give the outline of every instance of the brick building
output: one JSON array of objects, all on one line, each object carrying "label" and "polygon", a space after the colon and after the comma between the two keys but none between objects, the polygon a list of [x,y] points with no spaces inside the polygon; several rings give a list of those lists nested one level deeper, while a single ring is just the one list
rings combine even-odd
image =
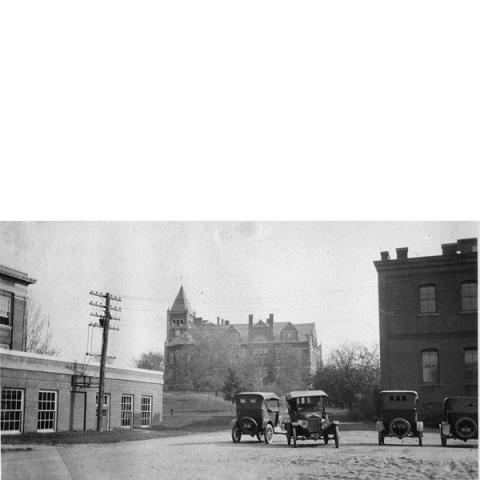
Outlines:
[{"label": "brick building", "polygon": [[198,332],[202,335],[208,337],[215,348],[215,343],[227,342],[230,348],[232,362],[239,353],[255,360],[257,373],[263,375],[271,368],[279,368],[284,360],[291,357],[300,363],[305,379],[316,372],[322,361],[321,346],[317,340],[316,328],[314,322],[308,323],[275,322],[273,313],[269,315],[267,319],[254,322],[253,315],[249,315],[247,324],[233,324],[229,321],[218,317],[215,324],[195,315],[188,300],[183,287],[181,287],[171,308],[167,312],[167,338],[165,346],[165,364],[166,368],[165,387],[172,389],[189,389],[189,385],[185,383],[183,363],[188,355],[195,340],[193,332]]},{"label": "brick building", "polygon": [[[99,368],[98,363],[80,364],[50,356],[26,352],[27,313],[26,306],[29,285],[36,282],[26,274],[0,265],[0,332],[2,348],[0,352],[1,404],[0,430],[2,434],[17,434],[25,432],[42,432],[92,430],[96,428]],[[106,419],[106,428],[147,428],[160,424],[162,414],[163,372],[107,366],[105,374],[105,393],[102,404],[102,412]]]},{"label": "brick building", "polygon": [[396,248],[397,259],[390,259],[388,251],[381,252],[381,260],[373,262],[378,273],[380,337],[381,389],[405,389],[416,390],[419,394],[422,413],[434,417],[440,411],[443,398],[447,396],[477,395],[477,325],[478,321],[477,302],[477,239],[461,239],[454,243],[442,244],[442,255],[408,258],[408,248]]}]

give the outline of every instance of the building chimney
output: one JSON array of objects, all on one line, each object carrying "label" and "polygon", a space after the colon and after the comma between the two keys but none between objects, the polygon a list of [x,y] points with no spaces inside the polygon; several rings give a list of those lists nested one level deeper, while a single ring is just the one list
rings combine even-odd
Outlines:
[{"label": "building chimney", "polygon": [[253,314],[249,314],[248,319],[249,317],[249,321],[248,326],[249,330],[253,328]]},{"label": "building chimney", "polygon": [[273,330],[274,315],[273,314],[269,314],[269,317],[267,321],[268,326]]},{"label": "building chimney", "polygon": [[470,238],[466,239],[459,239],[457,242],[458,249],[461,254],[478,252],[477,251],[477,238]]},{"label": "building chimney", "polygon": [[404,247],[402,248],[396,248],[397,260],[403,259],[407,259],[408,257],[408,247]]},{"label": "building chimney", "polygon": [[448,244],[443,244],[441,245],[442,249],[442,255],[456,255],[457,251],[457,243],[446,243]]},{"label": "building chimney", "polygon": [[225,320],[225,324],[226,326],[230,325],[230,324],[229,320]]},{"label": "building chimney", "polygon": [[383,261],[387,261],[390,260],[390,256],[388,251],[382,251],[380,252],[381,256],[381,260]]},{"label": "building chimney", "polygon": [[217,316],[217,326],[220,325],[220,317]]},{"label": "building chimney", "polygon": [[224,325],[224,319],[221,319],[221,325]]}]

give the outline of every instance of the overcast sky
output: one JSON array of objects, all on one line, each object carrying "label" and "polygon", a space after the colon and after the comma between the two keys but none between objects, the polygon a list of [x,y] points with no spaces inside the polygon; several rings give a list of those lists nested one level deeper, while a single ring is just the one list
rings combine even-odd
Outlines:
[{"label": "overcast sky", "polygon": [[[377,275],[372,261],[379,259],[381,250],[389,250],[393,259],[396,247],[409,247],[409,256],[437,255],[441,253],[441,244],[478,235],[479,223],[459,222],[368,222],[280,222],[220,222],[93,223],[81,222],[0,222],[0,264],[26,272],[38,281],[30,287],[30,296],[49,318],[55,344],[63,357],[83,361],[87,346],[88,324],[92,319],[89,290],[107,291],[122,297],[120,331],[111,333],[109,354],[117,356],[116,364],[133,366],[133,359],[148,350],[163,351],[166,329],[166,310],[171,306],[182,282],[196,315],[212,321],[218,316],[236,323],[247,323],[249,312],[258,320],[273,312],[275,321],[315,322],[318,336],[326,355],[333,346],[346,341],[359,341],[370,345],[378,342]],[[100,329],[95,329],[92,353],[99,352]]]}]

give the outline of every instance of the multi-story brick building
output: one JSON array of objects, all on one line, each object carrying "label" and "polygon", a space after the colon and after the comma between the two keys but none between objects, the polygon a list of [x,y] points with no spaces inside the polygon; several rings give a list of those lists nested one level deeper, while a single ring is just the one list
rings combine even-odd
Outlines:
[{"label": "multi-story brick building", "polygon": [[477,394],[477,326],[478,322],[477,301],[477,239],[462,239],[454,243],[442,244],[442,255],[408,258],[408,248],[397,248],[397,259],[390,259],[388,251],[381,252],[381,260],[374,262],[378,275],[380,335],[381,389],[405,389],[416,390],[419,394],[422,414],[434,416],[439,412],[444,396]]},{"label": "multi-story brick building", "polygon": [[191,333],[196,332],[213,340],[211,344],[215,349],[215,344],[227,341],[232,361],[239,352],[245,356],[254,359],[257,373],[264,375],[268,370],[279,368],[286,359],[293,358],[300,366],[306,379],[315,372],[322,362],[321,347],[317,340],[315,322],[308,323],[274,322],[274,315],[270,314],[265,321],[261,320],[254,322],[253,315],[249,315],[247,324],[234,324],[217,316],[216,324],[207,321],[195,315],[186,296],[184,289],[181,287],[171,308],[167,312],[167,338],[165,346],[166,373],[165,380],[166,388],[175,388],[182,389],[191,387],[185,382],[185,371],[184,364],[186,356],[192,351],[192,345],[195,341],[195,336]]},{"label": "multi-story brick building", "polygon": [[[4,266],[0,266],[0,341],[2,348],[0,353],[1,403],[0,430],[2,434],[17,434],[27,432],[41,432],[92,430],[96,428],[99,368],[98,363],[81,364],[47,355],[25,352],[28,327],[27,302],[29,285],[36,282],[26,274]],[[163,373],[132,368],[107,366],[105,376],[105,393],[102,404],[102,413],[106,418],[106,428],[147,428],[160,424],[162,415]]]}]

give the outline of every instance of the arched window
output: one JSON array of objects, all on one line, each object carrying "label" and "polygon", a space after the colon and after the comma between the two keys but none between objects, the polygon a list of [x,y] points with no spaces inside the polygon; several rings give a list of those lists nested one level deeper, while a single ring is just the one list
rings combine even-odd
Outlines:
[{"label": "arched window", "polygon": [[439,384],[439,357],[438,350],[432,349],[422,350],[422,382],[425,384]]}]

